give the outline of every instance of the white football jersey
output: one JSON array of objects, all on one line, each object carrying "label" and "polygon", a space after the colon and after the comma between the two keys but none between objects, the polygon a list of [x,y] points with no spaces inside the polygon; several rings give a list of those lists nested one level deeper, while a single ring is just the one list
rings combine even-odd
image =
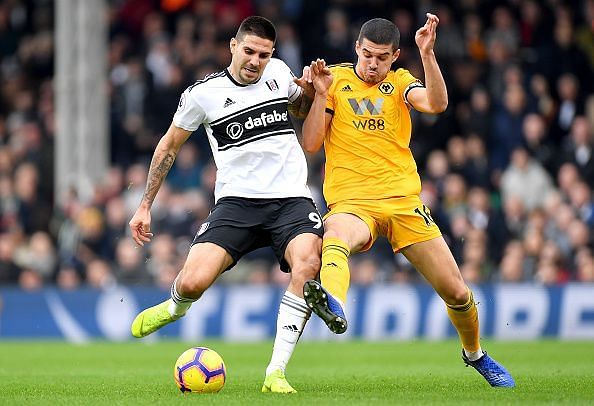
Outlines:
[{"label": "white football jersey", "polygon": [[248,85],[238,83],[227,70],[209,75],[186,89],[181,97],[177,111],[172,119],[175,126],[194,132],[202,123],[205,127],[217,169],[215,192],[215,200],[228,196],[255,198],[279,198],[303,196],[312,198],[307,183],[307,165],[304,153],[298,141],[286,105],[296,100],[303,91],[293,80],[294,76],[286,64],[272,57],[259,81]]}]

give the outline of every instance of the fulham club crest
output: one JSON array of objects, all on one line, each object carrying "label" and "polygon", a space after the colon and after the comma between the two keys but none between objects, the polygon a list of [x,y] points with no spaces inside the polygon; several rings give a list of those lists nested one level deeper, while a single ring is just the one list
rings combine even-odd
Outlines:
[{"label": "fulham club crest", "polygon": [[279,88],[277,82],[273,79],[269,79],[271,80],[266,81],[266,84],[271,91],[275,92],[279,90]]}]

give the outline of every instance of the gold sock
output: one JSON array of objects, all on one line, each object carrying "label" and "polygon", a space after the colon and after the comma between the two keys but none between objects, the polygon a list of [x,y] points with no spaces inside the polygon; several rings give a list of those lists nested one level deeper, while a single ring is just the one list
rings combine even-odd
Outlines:
[{"label": "gold sock", "polygon": [[472,292],[468,288],[469,298],[467,302],[461,305],[451,305],[446,303],[448,315],[451,321],[458,333],[464,349],[470,352],[475,352],[480,349],[479,336],[479,327],[478,312],[474,300]]},{"label": "gold sock", "polygon": [[348,245],[343,241],[337,238],[326,238],[323,240],[322,253],[322,265],[320,273],[320,279],[323,286],[330,294],[345,304],[350,280],[350,273],[348,265],[348,257],[350,253]]}]

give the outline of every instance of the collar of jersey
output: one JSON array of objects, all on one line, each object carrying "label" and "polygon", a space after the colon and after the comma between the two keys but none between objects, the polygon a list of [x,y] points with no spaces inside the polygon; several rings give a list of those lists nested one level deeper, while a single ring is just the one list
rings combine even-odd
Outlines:
[{"label": "collar of jersey", "polygon": [[356,70],[356,63],[353,63],[352,68],[354,73],[356,77],[365,83],[366,83],[364,79],[359,76]]},{"label": "collar of jersey", "polygon": [[258,83],[260,79],[257,79],[259,80],[255,82],[250,84],[243,84],[235,80],[230,73],[228,68],[225,68],[225,73],[229,79],[234,84],[237,86],[242,87],[246,87],[250,85]]}]

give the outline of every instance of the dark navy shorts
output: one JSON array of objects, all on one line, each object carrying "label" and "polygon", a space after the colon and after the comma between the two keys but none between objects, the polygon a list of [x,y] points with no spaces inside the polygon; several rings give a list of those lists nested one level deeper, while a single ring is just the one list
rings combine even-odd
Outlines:
[{"label": "dark navy shorts", "polygon": [[284,258],[286,249],[290,241],[299,234],[310,233],[323,237],[324,232],[322,219],[312,200],[304,197],[298,197],[275,199],[255,199],[235,197],[224,197],[218,201],[207,218],[203,223],[194,239],[192,244],[207,242],[213,243],[223,248],[230,254],[234,261],[228,269],[234,266],[245,254],[262,247],[271,246],[284,272],[290,272],[288,264]]}]

